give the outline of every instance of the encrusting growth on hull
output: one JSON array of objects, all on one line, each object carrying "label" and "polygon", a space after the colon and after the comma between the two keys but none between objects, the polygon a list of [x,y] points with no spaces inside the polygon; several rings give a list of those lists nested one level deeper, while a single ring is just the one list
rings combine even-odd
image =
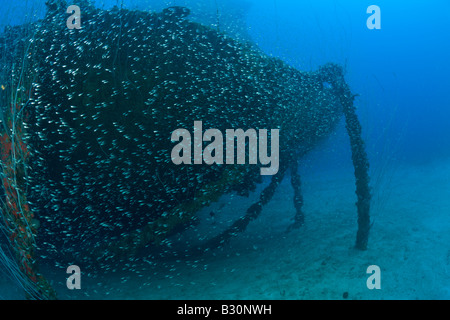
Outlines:
[{"label": "encrusting growth on hull", "polygon": [[35,218],[26,197],[26,171],[27,161],[30,154],[25,139],[23,117],[19,115],[25,106],[23,103],[17,103],[15,108],[11,108],[7,114],[9,119],[7,125],[7,131],[2,134],[0,138],[1,166],[2,185],[5,195],[0,223],[0,228],[8,239],[19,269],[17,270],[13,267],[9,268],[10,271],[24,289],[28,299],[56,299],[56,294],[47,281],[39,272],[36,257],[36,250],[35,239],[39,226],[39,222]]},{"label": "encrusting growth on hull", "polygon": [[357,116],[354,104],[354,100],[356,96],[352,94],[350,89],[343,76],[342,68],[336,65],[329,64],[321,68],[321,73],[324,81],[331,83],[342,106],[346,122],[346,127],[350,140],[353,165],[355,170],[357,203],[356,203],[358,214],[358,228],[355,247],[361,250],[366,250],[367,248],[370,226],[370,206],[371,196],[369,184],[370,180],[369,175],[369,162],[365,148],[365,144],[362,138],[362,128]]},{"label": "encrusting growth on hull", "polygon": [[298,172],[298,160],[293,160],[291,167],[291,184],[294,190],[294,195],[293,200],[296,211],[293,224],[292,224],[287,228],[286,232],[290,232],[294,229],[297,229],[304,225],[304,214],[302,209],[303,205],[303,198],[301,190],[301,180],[300,175]]},{"label": "encrusting growth on hull", "polygon": [[266,205],[272,198],[277,188],[282,181],[283,180],[286,169],[285,167],[281,167],[278,173],[272,177],[269,185],[261,192],[260,196],[259,201],[255,203],[247,209],[246,215],[243,216],[233,223],[234,224],[217,236],[208,241],[205,245],[201,247],[201,251],[206,251],[224,245],[231,238],[241,232],[245,231],[249,223],[257,218],[261,213],[264,205]]}]

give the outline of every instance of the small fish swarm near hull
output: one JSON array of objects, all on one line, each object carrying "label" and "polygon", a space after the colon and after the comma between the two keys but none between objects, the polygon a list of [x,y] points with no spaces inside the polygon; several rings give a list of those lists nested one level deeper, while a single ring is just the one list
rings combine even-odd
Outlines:
[{"label": "small fish swarm near hull", "polygon": [[[67,16],[62,6],[50,5],[46,17],[37,24],[32,44],[36,49],[27,71],[33,75],[34,87],[29,107],[28,140],[32,151],[27,174],[28,198],[36,215],[41,221],[39,246],[47,255],[64,259],[117,261],[135,253],[141,247],[166,241],[169,236],[192,225],[199,210],[228,193],[249,194],[261,180],[260,165],[174,165],[171,159],[171,133],[178,128],[192,129],[194,121],[203,121],[203,128],[214,128],[223,132],[227,129],[280,129],[279,154],[280,169],[259,201],[229,230],[209,244],[219,245],[236,233],[244,230],[249,221],[256,218],[287,170],[296,167],[297,160],[332,132],[344,115],[354,114],[353,98],[343,78],[342,68],[331,63],[314,72],[300,72],[278,59],[269,57],[248,44],[243,44],[210,28],[188,20],[188,10],[177,7],[154,13],[123,9],[103,10],[87,7],[82,9],[82,28],[70,30],[65,23]],[[354,129],[355,161],[365,161],[364,143],[358,140],[359,128]],[[297,214],[302,214],[297,196]],[[296,187],[299,192],[299,179],[294,179]],[[348,126],[354,127],[355,116]],[[362,163],[362,172],[369,166]],[[81,248],[90,250],[90,257]]]}]

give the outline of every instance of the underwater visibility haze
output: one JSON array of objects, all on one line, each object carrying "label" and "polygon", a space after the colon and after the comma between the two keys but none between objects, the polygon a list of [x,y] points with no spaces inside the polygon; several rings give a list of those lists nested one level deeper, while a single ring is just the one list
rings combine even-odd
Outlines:
[{"label": "underwater visibility haze", "polygon": [[450,161],[449,30],[445,14],[450,5],[445,1],[377,1],[373,3],[347,0],[300,1],[286,0],[122,0],[37,0],[2,4],[0,28],[0,135],[2,194],[0,228],[0,299],[276,299],[450,299]]}]

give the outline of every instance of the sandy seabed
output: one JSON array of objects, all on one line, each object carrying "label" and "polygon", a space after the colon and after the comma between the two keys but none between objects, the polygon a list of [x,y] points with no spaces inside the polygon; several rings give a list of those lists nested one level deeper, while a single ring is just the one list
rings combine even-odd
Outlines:
[{"label": "sandy seabed", "polygon": [[[251,223],[245,232],[232,239],[228,246],[201,256],[187,259],[171,257],[156,261],[149,259],[128,271],[108,274],[91,279],[82,269],[82,289],[71,291],[64,287],[67,276],[62,269],[47,269],[47,273],[61,299],[285,299],[345,299],[366,299],[450,299],[450,160],[417,165],[399,165],[393,170],[385,170],[372,182],[374,189],[371,214],[373,223],[367,251],[354,250],[357,225],[355,186],[351,167],[339,170],[316,170],[311,173],[305,165],[301,168],[306,224],[300,229],[285,233],[295,213],[292,201],[293,195],[289,177],[285,178],[269,204],[265,207],[259,218]],[[262,186],[248,198],[225,196],[219,202],[201,211],[199,226],[172,240],[175,248],[179,245],[198,238],[198,234],[208,237],[215,234],[237,218],[257,199]],[[23,299],[22,291],[3,276],[0,280],[0,299]],[[366,283],[368,277],[367,268],[371,265],[378,265],[381,271],[381,289],[368,290]],[[215,214],[214,220],[209,216],[212,210]]]}]

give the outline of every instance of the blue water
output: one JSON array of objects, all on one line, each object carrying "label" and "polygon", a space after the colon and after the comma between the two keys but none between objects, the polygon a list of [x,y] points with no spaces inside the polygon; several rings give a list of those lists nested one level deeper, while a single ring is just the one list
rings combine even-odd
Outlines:
[{"label": "blue water", "polygon": [[422,2],[418,1],[379,1],[375,3],[381,8],[381,30],[369,30],[366,26],[366,21],[369,16],[365,10],[372,2],[350,1],[258,1],[248,19],[258,43],[265,51],[281,57],[302,69],[313,68],[328,61],[335,61],[347,65],[348,79],[354,91],[360,94],[361,113],[366,112],[375,136],[385,131],[390,140],[399,139],[399,156],[410,161],[425,161],[448,156],[450,139],[450,132],[448,128],[450,99],[448,91],[450,68],[448,62],[449,42],[445,40],[450,28],[446,21],[444,12],[450,5],[445,1]]},{"label": "blue water", "polygon": [[[293,215],[290,184],[284,181],[270,206],[254,224],[227,248],[196,261],[183,262],[148,259],[146,264],[112,275],[101,275],[99,279],[82,278],[86,286],[78,292],[65,289],[65,266],[44,265],[43,269],[63,299],[114,298],[145,299],[341,299],[344,291],[353,299],[449,299],[450,285],[449,216],[450,170],[450,50],[448,14],[450,7],[448,0],[415,1],[371,1],[331,0],[311,1],[277,0],[163,0],[96,0],[96,7],[108,9],[115,5],[131,9],[159,11],[173,5],[191,7],[193,19],[246,41],[254,42],[264,53],[281,59],[299,70],[313,71],[329,61],[345,66],[346,78],[353,92],[359,94],[355,101],[371,166],[375,222],[367,252],[358,253],[350,249],[354,241],[356,217],[352,163],[348,140],[343,121],[331,137],[301,161],[300,167],[305,187],[305,212],[308,226],[302,235],[303,242],[291,234],[286,237],[282,232]],[[222,199],[216,207],[205,209],[200,215],[205,224],[201,230],[205,235],[213,222],[220,225],[238,217],[259,195],[256,191],[249,199]],[[8,24],[16,25],[33,16],[42,17],[45,12],[43,1],[33,0],[24,5],[0,0],[1,27]],[[382,290],[365,289],[366,267],[370,264],[380,264],[385,271]],[[0,299],[22,299],[21,290],[4,276],[0,283]],[[365,10],[373,3],[381,8],[381,30],[369,30],[365,24],[370,15]],[[414,293],[408,291],[401,274],[407,262],[417,267],[410,275],[414,280]],[[174,240],[176,247],[195,237],[195,232]],[[209,211],[226,210],[224,217],[209,217]],[[422,251],[435,252],[436,261],[429,261]],[[248,261],[257,261],[256,270],[251,277],[253,267]],[[233,206],[228,209],[218,209],[221,203]],[[301,261],[303,270],[290,267]],[[388,241],[401,231],[395,244]],[[327,284],[319,279],[325,275]],[[439,270],[433,269],[436,264],[441,265]]]}]

